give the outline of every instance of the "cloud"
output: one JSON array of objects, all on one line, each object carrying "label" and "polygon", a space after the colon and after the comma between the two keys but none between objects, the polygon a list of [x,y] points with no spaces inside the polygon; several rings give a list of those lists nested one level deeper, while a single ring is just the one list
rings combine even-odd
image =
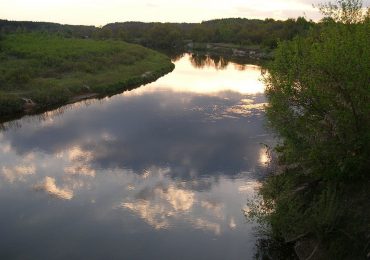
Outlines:
[{"label": "cloud", "polygon": [[220,235],[221,233],[221,228],[220,224],[208,221],[203,219],[199,218],[195,220],[194,219],[193,224],[196,229],[200,229],[213,232],[216,235]]},{"label": "cloud", "polygon": [[77,146],[75,146],[68,150],[68,158],[70,162],[70,165],[64,168],[64,172],[67,174],[76,175],[81,175],[86,176],[95,177],[96,171],[90,166],[90,162],[93,158],[93,153],[90,151],[83,150],[83,149]]},{"label": "cloud", "polygon": [[35,174],[36,169],[35,165],[18,165],[20,166],[8,167],[3,166],[2,169],[2,173],[7,180],[11,183],[12,183],[17,180],[18,181],[24,181],[26,176]]},{"label": "cloud", "polygon": [[64,168],[64,172],[67,174],[76,175],[82,175],[86,176],[95,177],[96,171],[93,169],[88,165],[85,165],[77,164],[75,165],[71,165],[67,167]]},{"label": "cloud", "polygon": [[71,200],[73,197],[73,191],[70,190],[66,188],[61,188],[56,186],[56,182],[55,178],[49,177],[45,177],[44,181],[39,184],[34,186],[35,189],[38,190],[44,191],[48,193],[50,195],[57,198],[67,200]]},{"label": "cloud", "polygon": [[167,188],[168,189],[159,188],[155,189],[155,193],[159,195],[159,197],[168,201],[172,206],[175,211],[187,211],[191,209],[195,201],[194,196],[195,198],[195,196],[194,192],[189,191],[177,188],[172,185]]},{"label": "cloud", "polygon": [[252,193],[252,194],[261,187],[261,183],[258,181],[246,181],[246,182],[238,187],[239,192],[242,193]]},{"label": "cloud", "polygon": [[[164,185],[160,182],[152,187],[146,187],[137,193],[135,200],[129,199],[119,204],[119,208],[127,209],[129,210],[155,229],[167,229],[174,225],[175,221],[179,220],[186,222],[196,229],[200,229],[211,232],[217,235],[221,234],[221,223],[225,221],[225,208],[223,204],[209,199],[202,199],[200,194],[194,191],[184,189],[175,183],[168,184],[168,186]],[[209,221],[206,216],[210,217]],[[199,213],[201,217],[197,216]]]},{"label": "cloud", "polygon": [[159,204],[153,204],[149,201],[143,200],[139,200],[135,202],[126,202],[121,204],[121,208],[125,208],[130,210],[136,214],[151,226],[157,229],[163,229],[169,226],[168,216],[170,216],[175,213],[170,211],[163,205]]},{"label": "cloud", "polygon": [[229,228],[231,229],[235,229],[236,227],[236,225],[235,220],[232,216],[229,221]]},{"label": "cloud", "polygon": [[224,219],[224,205],[220,203],[212,201],[205,200],[200,202],[201,207],[202,207],[208,210],[216,217],[220,219]]}]

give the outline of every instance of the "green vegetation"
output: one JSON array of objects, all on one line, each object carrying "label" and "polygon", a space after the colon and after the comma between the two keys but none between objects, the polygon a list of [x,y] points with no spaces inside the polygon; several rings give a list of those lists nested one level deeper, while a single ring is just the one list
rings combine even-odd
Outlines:
[{"label": "green vegetation", "polygon": [[303,35],[316,24],[311,21],[307,21],[303,16],[296,19],[289,19],[285,21],[270,19],[260,20],[256,19],[234,18],[221,19],[206,21],[199,23],[152,23],[134,22],[114,23],[108,24],[101,28],[90,26],[84,26],[62,25],[54,23],[10,21],[0,20],[0,32],[5,33],[20,31],[32,32],[36,31],[40,32],[57,33],[66,37],[105,39],[119,39],[127,42],[136,43],[149,47],[161,49],[176,48],[183,48],[185,43],[193,42],[198,43],[231,43],[233,47],[241,47],[258,46],[265,49],[275,49],[279,40],[289,40],[298,35]]},{"label": "green vegetation", "polygon": [[101,95],[113,94],[141,84],[149,82],[172,70],[174,66],[168,57],[159,53],[140,46],[112,40],[101,41],[85,39],[73,39],[45,33],[17,33],[4,36],[0,41],[0,116],[22,112],[25,108],[35,106],[38,110],[69,102],[78,95],[95,93]]},{"label": "green vegetation", "polygon": [[55,33],[61,35],[65,37],[84,38],[88,37],[91,38],[94,34],[95,36],[100,29],[94,26],[72,25],[64,25],[56,23],[44,22],[19,21],[14,21],[2,20],[0,18],[0,33],[5,34],[19,32],[34,32]]},{"label": "green vegetation", "polygon": [[122,38],[127,41],[139,43],[147,46],[159,48],[165,48],[177,46],[181,46],[184,40],[188,40],[199,43],[231,43],[235,46],[244,46],[257,45],[266,48],[275,48],[279,39],[282,40],[288,40],[297,35],[305,34],[314,23],[302,17],[295,19],[289,19],[285,21],[270,19],[263,20],[239,18],[231,18],[206,21],[199,24],[175,23],[149,23],[131,22],[107,24],[103,29],[110,30],[112,37],[118,38]]},{"label": "green vegetation", "polygon": [[269,73],[266,77],[268,104],[267,113],[270,124],[280,136],[281,143],[275,149],[277,156],[277,167],[261,188],[262,202],[252,207],[251,216],[257,216],[260,221],[268,226],[275,239],[294,246],[300,259],[366,259],[370,251],[370,181],[369,177],[370,167],[370,22],[369,11],[364,15],[358,0],[340,0],[337,5],[326,5],[320,7],[329,16],[320,28],[313,30],[305,37],[298,37],[291,41],[280,44],[275,55],[275,59],[269,67]]}]

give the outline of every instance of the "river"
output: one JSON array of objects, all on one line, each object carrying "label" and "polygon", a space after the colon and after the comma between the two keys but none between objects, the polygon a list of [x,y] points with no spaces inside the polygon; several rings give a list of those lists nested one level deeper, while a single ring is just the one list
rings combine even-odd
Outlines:
[{"label": "river", "polygon": [[155,82],[121,94],[99,100],[90,100],[70,105],[40,115],[30,116],[3,124],[0,134],[0,259],[252,259],[255,253],[256,225],[246,220],[243,211],[248,200],[253,199],[264,175],[268,159],[264,145],[273,143],[273,137],[265,128],[263,107],[265,100],[260,67],[253,65],[243,65],[225,61],[221,58],[213,59],[186,54],[175,61],[176,67],[174,71]]}]

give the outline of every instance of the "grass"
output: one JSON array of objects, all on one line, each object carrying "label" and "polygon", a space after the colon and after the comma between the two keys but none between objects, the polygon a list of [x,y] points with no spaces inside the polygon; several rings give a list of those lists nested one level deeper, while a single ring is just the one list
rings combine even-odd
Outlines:
[{"label": "grass", "polygon": [[36,105],[37,110],[66,103],[81,94],[94,93],[101,95],[108,95],[120,92],[141,84],[147,83],[171,71],[174,67],[169,58],[162,54],[138,45],[130,44],[121,41],[107,40],[74,39],[42,33],[18,33],[5,36],[0,41],[0,116],[7,116],[24,111],[24,98],[31,99]]}]

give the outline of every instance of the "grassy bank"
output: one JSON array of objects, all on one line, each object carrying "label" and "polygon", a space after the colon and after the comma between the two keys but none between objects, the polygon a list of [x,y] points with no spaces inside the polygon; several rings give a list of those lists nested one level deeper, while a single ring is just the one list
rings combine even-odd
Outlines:
[{"label": "grassy bank", "polygon": [[41,110],[70,102],[79,99],[75,97],[86,97],[96,95],[107,95],[117,93],[141,84],[150,82],[171,71],[174,67],[169,58],[162,54],[140,46],[126,43],[121,41],[105,40],[73,39],[61,37],[54,35],[39,33],[19,33],[5,36],[0,41],[0,117],[22,113],[26,110]]}]

